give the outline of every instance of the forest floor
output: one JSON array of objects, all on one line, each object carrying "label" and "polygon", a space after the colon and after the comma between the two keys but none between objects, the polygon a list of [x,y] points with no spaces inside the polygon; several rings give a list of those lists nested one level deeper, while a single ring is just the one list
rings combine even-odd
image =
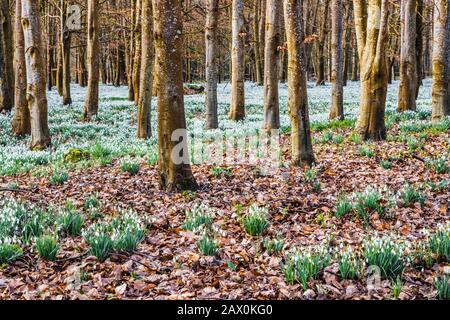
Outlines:
[{"label": "forest floor", "polygon": [[[59,249],[54,262],[41,258],[34,240],[25,241],[21,230],[9,229],[18,234],[7,235],[8,227],[0,223],[0,238],[9,236],[9,242],[20,245],[22,255],[0,266],[0,299],[215,299],[405,299],[433,299],[437,297],[436,281],[449,272],[449,247],[436,249],[432,239],[450,242],[450,163],[450,119],[433,126],[430,122],[430,82],[426,81],[420,95],[418,113],[395,114],[397,83],[389,88],[387,120],[388,141],[363,143],[352,132],[359,94],[358,85],[351,82],[346,92],[346,121],[327,122],[326,118],[330,87],[310,88],[309,93],[316,165],[313,169],[289,167],[289,126],[286,111],[286,88],[281,84],[282,135],[281,165],[267,172],[260,172],[255,165],[238,164],[233,166],[193,165],[193,172],[201,188],[195,192],[171,194],[159,191],[154,139],[144,142],[135,139],[135,108],[127,101],[125,88],[103,87],[99,118],[94,124],[85,124],[80,119],[84,90],[73,89],[74,104],[66,110],[52,92],[50,96],[50,124],[53,136],[53,149],[42,152],[26,151],[27,139],[12,138],[9,128],[10,115],[0,115],[0,188],[10,189],[0,193],[0,215],[17,214],[20,202],[29,210],[41,208],[43,233],[58,234]],[[130,209],[138,213],[145,227],[145,235],[134,251],[112,250],[103,263],[94,257],[84,235],[69,235],[61,230],[58,217],[72,210],[84,218],[83,230],[100,221],[107,221]],[[221,85],[220,96],[221,130],[238,136],[259,129],[262,117],[262,88],[247,86],[247,121],[237,124],[225,120],[230,88]],[[201,202],[212,212],[211,233],[219,249],[214,257],[200,253],[198,242],[203,233],[186,228],[187,212]],[[208,139],[222,131],[203,132],[203,95],[185,96],[189,131]],[[243,225],[243,219],[252,203],[267,209],[268,226],[260,236],[249,236]],[[384,264],[379,279],[367,268],[374,264],[368,248],[380,251],[378,256],[396,259],[402,270],[395,277],[386,275],[392,265]],[[341,268],[349,246],[357,275],[352,279],[344,279]],[[318,269],[303,283],[301,279],[309,265]],[[82,150],[80,158],[72,159],[73,150]],[[348,211],[338,207],[346,201],[349,206]],[[376,245],[380,242],[389,249],[385,252]],[[125,170],[124,163],[137,170]],[[310,260],[311,256],[319,258],[320,262]]]}]

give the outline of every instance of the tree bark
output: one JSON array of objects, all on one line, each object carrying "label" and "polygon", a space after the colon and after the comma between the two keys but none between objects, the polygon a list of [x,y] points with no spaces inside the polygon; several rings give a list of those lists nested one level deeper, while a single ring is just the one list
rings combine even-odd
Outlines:
[{"label": "tree bark", "polygon": [[292,127],[291,131],[292,153],[292,161],[293,165],[312,165],[314,159],[309,122],[309,114],[307,100],[307,86],[306,75],[304,35],[302,19],[302,0],[284,0],[284,16],[286,29],[288,52],[288,106]]},{"label": "tree bark", "polygon": [[135,17],[135,21],[134,37],[135,41],[134,50],[133,67],[132,74],[132,78],[134,97],[135,104],[138,104],[139,99],[140,79],[140,75],[141,65],[140,67],[141,59],[141,54],[142,50],[141,45],[141,0],[136,1]]},{"label": "tree bark", "polygon": [[38,2],[33,0],[22,0],[22,17],[21,21],[24,37],[27,85],[27,95],[28,107],[30,111],[31,123],[31,144],[30,146],[32,150],[40,150],[45,148],[51,144],[48,125],[48,109],[46,93],[46,89],[45,62],[43,57],[42,34],[40,22],[40,12]]},{"label": "tree bark", "polygon": [[153,51],[153,29],[152,6],[151,0],[142,0],[142,21],[141,23],[142,27],[141,34],[142,38],[141,43],[142,54],[141,69],[140,73],[141,77],[139,92],[138,113],[138,120],[137,118],[138,126],[138,138],[145,139],[150,138],[152,134],[151,127],[151,105],[152,95],[153,73],[154,56]]},{"label": "tree bark", "polygon": [[245,117],[245,89],[244,84],[245,70],[244,47],[244,4],[243,0],[232,0],[232,50],[231,54],[232,66],[232,89],[231,106],[229,116],[230,119],[236,121],[243,120]]},{"label": "tree bark", "polygon": [[280,125],[279,108],[278,77],[279,61],[279,56],[280,54],[278,48],[281,42],[280,13],[282,9],[282,3],[278,0],[267,0],[266,9],[266,29],[265,50],[264,85],[264,129],[268,131],[275,129],[279,129]]},{"label": "tree bark", "polygon": [[437,122],[441,121],[446,116],[450,115],[450,5],[447,0],[436,0],[434,8],[434,29],[433,52],[433,56],[432,60],[433,70],[432,101],[432,121]]},{"label": "tree bark", "polygon": [[13,46],[11,17],[9,7],[9,1],[3,0],[0,4],[0,111],[4,110],[9,111],[14,107],[14,85],[13,56]]},{"label": "tree bark", "polygon": [[99,29],[98,22],[98,0],[88,0],[88,11],[87,15],[88,23],[87,52],[88,76],[88,84],[87,95],[84,107],[84,120],[90,120],[92,116],[97,115],[98,111],[99,83],[99,53],[98,30]]},{"label": "tree bark", "polygon": [[385,115],[385,109],[388,81],[388,76],[386,50],[386,44],[388,13],[387,0],[368,0],[368,9],[365,0],[354,0],[355,16],[355,24],[357,33],[357,37],[361,77],[361,92],[360,113],[356,127],[356,131],[361,134],[364,140],[382,140],[386,138]]},{"label": "tree bark", "polygon": [[158,162],[161,188],[168,191],[179,191],[198,188],[191,170],[188,147],[184,103],[183,74],[183,42],[181,4],[179,0],[153,0],[156,57],[157,61],[158,81],[158,140],[159,158]]},{"label": "tree bark", "polygon": [[24,36],[21,23],[21,15],[22,11],[21,7],[22,5],[21,0],[16,0],[15,35],[15,76],[15,111],[12,123],[12,129],[13,133],[19,136],[26,135],[31,133],[30,112],[28,108],[28,104],[26,95],[27,87],[26,66],[25,59]]},{"label": "tree bark", "polygon": [[218,75],[218,63],[217,59],[218,39],[218,20],[219,0],[208,0],[207,5],[207,13],[205,33],[206,59],[206,99],[205,103],[206,107],[206,129],[218,129],[218,104],[217,97]]},{"label": "tree bark", "polygon": [[332,0],[332,42],[331,46],[332,54],[331,52],[332,68],[331,72],[332,92],[332,97],[330,115],[330,119],[337,119],[344,120],[343,95],[343,73],[344,69],[343,62],[343,5],[342,0]]},{"label": "tree bark", "polygon": [[254,41],[253,47],[255,63],[256,83],[259,85],[263,85],[263,70],[261,61],[260,48],[261,44],[260,43],[260,37],[259,33],[261,28],[259,27],[261,18],[260,14],[261,0],[254,0],[253,5],[253,43]]},{"label": "tree bark", "polygon": [[67,8],[67,4],[68,4],[66,0],[61,0],[61,32],[62,54],[62,68],[63,80],[62,89],[63,105],[70,105],[72,102],[70,88],[71,77],[70,74],[70,61],[71,39],[71,33],[68,29],[66,25]]},{"label": "tree bark", "polygon": [[416,43],[416,0],[403,0],[401,3],[401,43],[400,66],[400,82],[397,112],[403,112],[409,110],[416,110],[416,93],[418,82],[417,68]]}]

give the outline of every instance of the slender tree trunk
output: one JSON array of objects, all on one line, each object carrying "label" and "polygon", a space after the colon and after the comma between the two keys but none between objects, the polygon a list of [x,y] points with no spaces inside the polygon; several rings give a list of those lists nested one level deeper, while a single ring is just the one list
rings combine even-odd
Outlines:
[{"label": "slender tree trunk", "polygon": [[181,5],[179,0],[153,0],[156,57],[158,66],[158,127],[159,171],[161,188],[168,191],[179,191],[198,188],[191,170],[188,147],[184,103],[183,74],[183,41],[182,24]]},{"label": "slender tree trunk", "polygon": [[433,122],[440,122],[444,116],[450,115],[450,6],[447,0],[436,0],[434,10],[434,29],[433,52],[433,60],[432,58],[433,72],[432,101],[432,118]]},{"label": "slender tree trunk", "polygon": [[267,0],[266,9],[266,37],[265,41],[266,45],[265,50],[264,85],[264,129],[268,131],[275,129],[279,129],[280,125],[279,110],[278,76],[278,68],[279,52],[278,47],[281,42],[280,25],[280,13],[282,9],[282,3],[278,0]]},{"label": "slender tree trunk", "polygon": [[99,85],[99,49],[98,32],[99,28],[98,23],[98,0],[88,0],[87,16],[88,24],[87,51],[88,77],[88,87],[86,100],[84,106],[84,117],[86,120],[90,120],[92,116],[97,115],[98,111]]},{"label": "slender tree trunk", "polygon": [[142,0],[142,29],[141,33],[142,37],[141,44],[142,46],[141,77],[138,108],[138,138],[145,139],[150,138],[152,134],[151,127],[151,105],[152,95],[153,73],[154,54],[153,53],[153,28],[152,5],[151,0]]},{"label": "slender tree trunk", "polygon": [[388,0],[369,0],[367,5],[364,0],[354,0],[355,22],[357,33],[358,47],[361,75],[361,98],[360,113],[356,127],[356,131],[361,134],[364,140],[381,140],[386,138],[385,115],[385,109],[388,81],[388,76],[386,50],[387,24],[388,18]]},{"label": "slender tree trunk", "polygon": [[307,84],[306,77],[305,52],[304,35],[302,19],[302,0],[284,0],[284,16],[286,29],[288,52],[288,107],[292,125],[291,135],[292,149],[292,161],[293,165],[301,165],[305,164],[310,165],[314,162],[314,158],[309,121],[309,114],[307,100]]},{"label": "slender tree trunk", "polygon": [[56,74],[57,72],[56,81],[56,85],[58,93],[59,96],[63,96],[63,54],[62,45],[58,39],[57,44],[57,69]]},{"label": "slender tree trunk", "polygon": [[416,0],[403,0],[401,3],[401,43],[400,66],[400,82],[397,112],[403,112],[409,110],[416,110],[416,87],[418,83],[416,56]]},{"label": "slender tree trunk", "polygon": [[86,74],[86,61],[85,63],[86,50],[84,46],[82,46],[80,47],[79,56],[79,83],[80,87],[86,87],[87,83]]},{"label": "slender tree trunk", "polygon": [[27,88],[26,65],[25,61],[24,38],[21,22],[22,5],[21,0],[16,0],[15,37],[15,71],[15,102],[16,106],[12,124],[12,129],[13,133],[19,136],[29,134],[31,133],[30,112],[28,108],[28,104],[26,94]]},{"label": "slender tree trunk", "polygon": [[61,31],[62,53],[62,64],[63,82],[62,89],[63,105],[68,105],[72,103],[70,88],[71,77],[70,74],[70,61],[71,39],[71,34],[66,25],[67,9],[68,4],[66,0],[61,0],[61,11],[62,9],[61,18]]},{"label": "slender tree trunk", "polygon": [[253,47],[255,63],[256,81],[257,85],[263,85],[263,70],[261,61],[260,50],[260,38],[259,33],[260,29],[259,26],[261,18],[260,16],[260,12],[261,0],[254,0],[253,5],[253,43],[254,41]]},{"label": "slender tree trunk", "polygon": [[330,119],[337,119],[344,120],[343,95],[343,73],[344,69],[343,62],[343,5],[342,0],[332,0],[332,42],[331,46],[332,54],[331,52],[332,68],[331,72],[332,84],[332,97],[330,115]]},{"label": "slender tree trunk", "polygon": [[232,53],[231,51],[232,58],[232,89],[231,106],[229,116],[231,120],[239,121],[245,119],[245,89],[244,84],[245,70],[244,47],[244,0],[232,0]]},{"label": "slender tree trunk", "polygon": [[5,0],[2,0],[0,4],[0,111],[4,110],[8,111],[12,109],[14,105],[14,86],[13,57],[13,46],[11,17],[9,7],[9,1]]},{"label": "slender tree trunk", "polygon": [[134,49],[133,70],[132,77],[134,97],[135,104],[137,104],[139,100],[140,75],[141,65],[140,67],[141,57],[141,0],[136,0],[135,18],[136,20],[134,32],[135,45]]},{"label": "slender tree trunk", "polygon": [[420,86],[423,84],[422,80],[424,79],[423,66],[424,54],[423,45],[424,41],[423,37],[424,29],[424,19],[426,12],[425,7],[424,0],[417,0],[416,28],[417,33],[416,34],[416,41],[415,45],[416,51],[416,72],[417,76],[416,93],[415,97],[417,101],[419,93]]},{"label": "slender tree trunk", "polygon": [[25,57],[26,65],[27,87],[27,95],[28,107],[30,111],[31,127],[31,144],[30,146],[32,150],[40,150],[45,148],[51,144],[48,125],[48,110],[46,92],[45,60],[43,59],[42,33],[40,22],[40,12],[38,2],[33,0],[22,0],[22,17],[21,21],[24,37]]},{"label": "slender tree trunk", "polygon": [[207,7],[207,13],[205,33],[206,59],[206,99],[205,103],[206,107],[206,129],[218,129],[218,104],[217,97],[218,75],[218,61],[217,57],[218,41],[218,14],[219,0],[208,0]]}]

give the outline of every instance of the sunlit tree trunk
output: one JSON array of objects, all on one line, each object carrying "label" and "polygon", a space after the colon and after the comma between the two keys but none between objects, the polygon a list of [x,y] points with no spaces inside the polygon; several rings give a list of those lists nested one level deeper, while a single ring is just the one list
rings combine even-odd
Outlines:
[{"label": "sunlit tree trunk", "polygon": [[266,29],[265,50],[264,85],[264,129],[266,130],[279,129],[280,125],[279,110],[278,75],[278,68],[279,52],[278,48],[281,42],[281,37],[280,18],[283,4],[278,0],[267,0],[266,9]]},{"label": "sunlit tree trunk", "polygon": [[31,123],[31,144],[30,146],[32,150],[38,150],[43,149],[50,145],[51,141],[49,133],[48,122],[48,110],[46,92],[46,73],[42,42],[42,32],[40,22],[40,12],[38,2],[34,0],[22,0],[22,17],[21,21],[24,37],[27,85],[27,95],[28,107],[30,111]]},{"label": "sunlit tree trunk", "polygon": [[84,118],[87,120],[98,113],[99,85],[99,53],[98,30],[99,29],[98,22],[98,0],[88,0],[87,16],[88,24],[87,47],[88,82],[87,95],[84,106]]},{"label": "sunlit tree trunk", "polygon": [[205,103],[206,107],[206,129],[214,129],[218,128],[218,105],[217,96],[218,74],[218,63],[217,59],[218,39],[218,18],[219,0],[207,0],[207,12],[205,32],[206,60],[206,99]]},{"label": "sunlit tree trunk", "polygon": [[141,20],[142,28],[142,35],[141,46],[142,54],[141,69],[140,73],[141,77],[138,107],[138,138],[145,139],[151,137],[151,103],[152,95],[153,73],[154,56],[153,51],[154,48],[153,43],[153,28],[152,5],[151,0],[142,0],[142,22]]},{"label": "sunlit tree trunk", "polygon": [[438,122],[445,116],[450,115],[450,5],[447,0],[436,0],[434,10],[434,29],[433,52],[433,60],[432,58],[433,72],[432,101],[432,118],[433,122]]},{"label": "sunlit tree trunk", "polygon": [[287,39],[288,55],[288,108],[292,127],[291,132],[292,152],[292,161],[293,165],[311,165],[314,161],[314,156],[313,152],[309,122],[309,115],[307,99],[307,86],[306,75],[304,35],[302,19],[302,0],[284,0],[284,15]]},{"label": "sunlit tree trunk", "polygon": [[385,116],[385,109],[388,81],[388,72],[386,50],[386,45],[388,14],[388,0],[369,0],[367,5],[365,0],[353,0],[354,4],[355,24],[357,37],[361,77],[361,92],[360,113],[356,127],[356,131],[361,134],[364,140],[372,139],[375,140],[381,140],[386,138]]},{"label": "sunlit tree trunk", "polygon": [[397,111],[401,112],[409,110],[416,110],[416,93],[418,81],[416,57],[416,0],[403,0],[401,3],[401,41],[400,68],[400,82]]},{"label": "sunlit tree trunk", "polygon": [[137,105],[139,99],[140,75],[141,65],[140,67],[141,59],[141,54],[142,50],[141,45],[141,0],[136,0],[135,18],[136,20],[134,32],[134,37],[135,41],[134,48],[134,57],[133,62],[132,79],[134,96],[134,100]]},{"label": "sunlit tree trunk", "polygon": [[12,130],[14,134],[19,135],[31,134],[30,112],[28,106],[26,94],[27,88],[26,65],[25,61],[24,38],[21,22],[22,5],[21,0],[16,0],[15,25],[15,76],[15,111],[12,123]]},{"label": "sunlit tree trunk", "polygon": [[344,74],[343,76],[344,69],[343,60],[344,56],[343,51],[343,5],[342,0],[332,0],[331,8],[332,20],[332,41],[331,48],[332,52],[331,56],[332,64],[331,77],[332,81],[332,97],[330,115],[330,119],[338,119],[342,120],[344,118],[343,99],[343,82]]},{"label": "sunlit tree trunk", "polygon": [[2,0],[0,4],[0,111],[5,110],[12,110],[14,103],[14,89],[13,58],[13,45],[11,16],[9,6],[9,1],[5,0]]},{"label": "sunlit tree trunk", "polygon": [[244,0],[232,0],[232,50],[231,54],[232,64],[232,89],[231,106],[229,115],[229,119],[237,121],[245,118],[245,92],[244,83],[245,71],[244,48]]},{"label": "sunlit tree trunk", "polygon": [[197,184],[193,176],[191,169],[188,148],[184,103],[183,76],[183,39],[181,5],[179,0],[153,0],[155,40],[158,86],[158,143],[159,155],[158,162],[161,188],[168,191],[179,191],[197,188]]}]

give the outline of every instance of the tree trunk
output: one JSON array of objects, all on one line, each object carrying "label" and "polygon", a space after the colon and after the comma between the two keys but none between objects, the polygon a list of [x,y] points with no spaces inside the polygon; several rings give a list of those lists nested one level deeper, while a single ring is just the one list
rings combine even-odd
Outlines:
[{"label": "tree trunk", "polygon": [[42,32],[40,22],[40,12],[38,2],[34,0],[22,0],[22,17],[21,21],[24,37],[27,85],[27,93],[26,95],[30,112],[31,126],[31,150],[40,150],[45,148],[51,144],[48,125],[48,110],[46,92],[45,62],[43,57]]},{"label": "tree trunk", "polygon": [[282,4],[277,0],[267,0],[266,9],[266,29],[265,50],[264,85],[264,129],[268,131],[275,129],[279,129],[280,125],[279,108],[278,77],[279,59],[279,52],[278,48],[281,42],[280,25],[280,13],[282,9]]},{"label": "tree trunk", "polygon": [[62,45],[58,39],[57,44],[57,58],[56,85],[58,93],[59,96],[63,96],[63,54]]},{"label": "tree trunk", "polygon": [[31,133],[30,112],[28,108],[28,104],[26,94],[27,88],[26,65],[25,61],[24,38],[21,22],[22,5],[21,0],[16,0],[15,37],[15,66],[16,70],[15,75],[15,111],[12,123],[12,129],[13,133],[20,136],[29,134]]},{"label": "tree trunk", "polygon": [[386,138],[385,115],[385,109],[388,81],[388,76],[386,52],[386,44],[388,13],[387,0],[368,0],[368,9],[365,0],[354,0],[355,15],[361,75],[361,98],[360,113],[356,127],[356,131],[361,134],[364,140],[381,140]]},{"label": "tree trunk", "polygon": [[292,161],[293,165],[312,165],[314,159],[309,122],[309,114],[307,100],[307,89],[304,40],[304,35],[302,19],[302,0],[284,0],[284,16],[286,29],[288,52],[288,107],[292,125],[291,135],[292,149]]},{"label": "tree trunk", "polygon": [[70,88],[71,77],[70,74],[70,60],[71,38],[71,34],[66,25],[67,7],[67,0],[61,0],[61,11],[62,9],[61,18],[61,29],[62,55],[62,64],[63,82],[62,89],[63,105],[68,105],[72,103]]},{"label": "tree trunk", "polygon": [[98,109],[99,85],[99,53],[98,30],[98,0],[88,0],[87,16],[88,22],[87,53],[88,75],[88,84],[87,95],[84,107],[84,117],[86,120],[90,120],[92,116],[97,115]]},{"label": "tree trunk", "polygon": [[442,120],[444,116],[450,115],[450,6],[447,0],[437,0],[435,4],[434,21],[433,60],[432,58],[433,72],[432,101],[432,118],[433,122],[438,122]]},{"label": "tree trunk", "polygon": [[205,33],[206,59],[206,99],[205,103],[206,107],[206,129],[218,129],[218,103],[217,99],[218,71],[217,59],[218,39],[218,14],[219,0],[208,0],[207,7],[207,13]]},{"label": "tree trunk", "polygon": [[141,72],[140,70],[141,77],[138,107],[138,117],[137,121],[138,125],[138,130],[137,134],[138,138],[145,139],[150,138],[152,134],[151,129],[151,105],[152,95],[153,73],[154,54],[153,53],[153,29],[152,6],[151,0],[142,0],[142,20],[141,24],[142,28],[141,32],[142,38],[141,42],[142,50]]},{"label": "tree trunk", "polygon": [[135,41],[134,52],[133,66],[132,77],[134,97],[135,104],[138,104],[139,98],[140,79],[140,75],[141,49],[141,0],[136,0],[135,18],[136,20],[134,32],[134,37]]},{"label": "tree trunk", "polygon": [[416,89],[418,78],[417,74],[416,51],[416,0],[405,0],[401,2],[401,43],[400,66],[400,82],[397,112],[403,112],[409,110],[416,110]]},{"label": "tree trunk", "polygon": [[244,85],[245,71],[244,46],[244,0],[232,0],[232,53],[231,51],[232,59],[232,89],[231,106],[229,116],[231,120],[239,121],[245,119],[245,89]]},{"label": "tree trunk", "polygon": [[0,6],[0,111],[4,110],[8,111],[12,109],[14,105],[14,84],[13,55],[13,46],[11,17],[9,7],[9,1],[2,0]]},{"label": "tree trunk", "polygon": [[198,188],[191,170],[188,147],[184,103],[183,76],[183,41],[182,24],[181,5],[179,0],[153,0],[156,57],[158,66],[158,127],[159,171],[161,188],[168,191],[179,191]]},{"label": "tree trunk", "polygon": [[343,62],[343,5],[342,0],[332,0],[332,42],[331,46],[332,54],[331,52],[332,68],[331,72],[332,84],[332,97],[330,115],[330,119],[337,119],[344,120],[343,97],[343,73],[344,69]]},{"label": "tree trunk", "polygon": [[253,47],[255,63],[256,81],[257,85],[263,85],[263,70],[261,61],[260,50],[260,38],[259,33],[260,29],[259,26],[261,18],[260,16],[260,12],[261,0],[254,0],[253,7],[253,43],[254,41]]}]

